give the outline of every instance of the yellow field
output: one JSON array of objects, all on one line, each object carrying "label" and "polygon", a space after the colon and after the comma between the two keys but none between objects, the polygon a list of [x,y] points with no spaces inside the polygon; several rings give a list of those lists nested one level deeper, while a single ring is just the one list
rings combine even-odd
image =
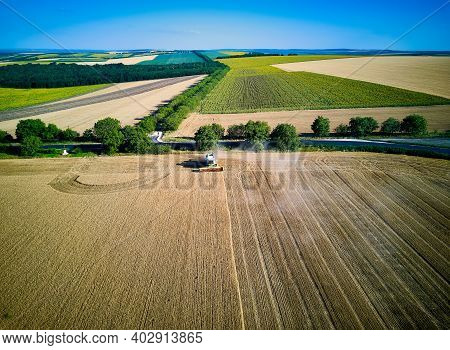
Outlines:
[{"label": "yellow field", "polygon": [[0,328],[150,329],[231,328],[262,329],[449,328],[448,282],[449,179],[449,161],[392,155],[359,153],[255,154],[231,152],[218,155],[225,169],[224,173],[194,173],[188,166],[188,160],[198,156],[192,154],[134,157],[105,157],[74,159],[1,160],[0,165]]},{"label": "yellow field", "polygon": [[302,71],[316,73],[381,84],[443,97],[450,98],[450,57],[431,57],[417,56],[409,57],[402,56],[398,57],[373,57],[349,58],[334,60],[327,60],[280,64],[274,66],[289,72],[297,72]]}]

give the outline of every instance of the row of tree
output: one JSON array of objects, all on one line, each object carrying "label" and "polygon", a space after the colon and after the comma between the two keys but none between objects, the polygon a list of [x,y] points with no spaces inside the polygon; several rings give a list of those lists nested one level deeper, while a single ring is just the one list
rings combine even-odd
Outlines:
[{"label": "row of tree", "polygon": [[196,85],[176,97],[170,102],[167,105],[160,108],[153,114],[146,117],[140,122],[140,126],[148,131],[154,131],[156,127],[160,131],[173,131],[177,130],[182,121],[187,117],[189,113],[197,108],[200,104],[202,100],[217,84],[225,75],[229,70],[229,68],[225,67],[215,71],[215,72],[204,79]]},{"label": "row of tree", "polygon": [[0,67],[0,86],[4,87],[19,88],[50,88],[124,82],[175,77],[193,75],[210,74],[226,66],[220,63],[209,60],[208,61],[168,65],[131,65],[115,64],[90,66],[74,64],[58,64],[54,63],[46,65],[37,64],[9,65]]},{"label": "row of tree", "polygon": [[[85,130],[83,135],[69,128],[62,130],[53,124],[46,125],[41,119],[31,119],[21,120],[16,127],[16,135],[17,141],[21,143],[21,154],[25,156],[34,156],[39,153],[44,142],[57,142],[90,141],[102,143],[107,154],[112,154],[119,151],[134,153],[165,153],[171,150],[167,147],[165,147],[154,144],[149,137],[148,124],[145,128],[141,126],[129,126],[121,127],[119,120],[111,118],[106,118],[96,122],[93,128]],[[0,130],[0,143],[10,142],[14,141],[13,137],[5,131]]]},{"label": "row of tree", "polygon": [[[388,135],[393,135],[398,133],[402,133],[419,136],[427,133],[427,121],[423,116],[417,115],[409,115],[401,121],[394,118],[389,118],[382,122],[381,127],[373,117],[357,117],[351,118],[349,124],[340,124],[335,129],[335,133],[342,136],[349,135],[360,137],[368,136],[378,130],[383,134]],[[330,119],[320,116],[316,118],[311,126],[313,133],[317,136],[322,137],[330,135]]]},{"label": "row of tree", "polygon": [[[261,151],[269,144],[278,150],[283,152],[290,151],[294,151],[298,149],[300,144],[298,134],[294,126],[290,124],[278,124],[272,131],[267,122],[257,121],[249,121],[245,124],[233,125],[229,127],[227,131],[228,137],[235,139],[240,139],[245,140],[246,147],[257,151]],[[224,138],[225,130],[221,125],[215,123],[210,125],[206,125],[199,128],[195,134],[194,138],[196,142],[197,149],[203,151],[210,150],[216,147],[219,140]]]}]

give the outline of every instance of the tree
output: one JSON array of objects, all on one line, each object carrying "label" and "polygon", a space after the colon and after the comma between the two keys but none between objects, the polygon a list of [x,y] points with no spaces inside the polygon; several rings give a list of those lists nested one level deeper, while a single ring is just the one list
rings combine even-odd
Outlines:
[{"label": "tree", "polygon": [[267,122],[255,121],[248,121],[246,125],[245,126],[245,136],[248,141],[253,144],[256,142],[264,142],[269,138],[270,134],[270,127]]},{"label": "tree", "polygon": [[46,141],[49,141],[58,140],[61,135],[62,131],[62,130],[58,128],[55,124],[48,124],[42,134],[42,139]]},{"label": "tree", "polygon": [[278,124],[272,132],[270,136],[272,142],[277,150],[284,152],[289,151],[295,151],[300,147],[299,138],[296,129],[293,125],[289,124]]},{"label": "tree", "polygon": [[330,132],[330,122],[328,118],[325,118],[321,116],[318,116],[314,121],[312,125],[311,124],[311,128],[315,135],[321,137],[328,136]]},{"label": "tree", "polygon": [[26,120],[22,120],[17,124],[16,131],[16,136],[19,141],[25,140],[24,139],[28,136],[35,136],[40,138],[44,135],[43,134],[46,129],[46,124],[39,119],[24,119]]},{"label": "tree", "polygon": [[74,140],[80,136],[79,133],[69,128],[68,128],[61,132],[60,137],[61,140],[73,141]]},{"label": "tree", "polygon": [[426,134],[427,132],[427,121],[423,116],[417,115],[409,115],[402,120],[401,125],[401,131],[404,132],[409,133],[413,135],[419,135]]},{"label": "tree", "polygon": [[123,141],[124,137],[120,130],[120,122],[116,119],[110,118],[106,118],[96,122],[94,126],[94,133],[97,139],[105,146],[105,150],[107,154],[111,154],[116,153]]},{"label": "tree", "polygon": [[11,142],[13,141],[13,137],[8,133],[6,131],[0,130],[0,143],[4,143]]},{"label": "tree", "polygon": [[39,152],[40,149],[42,145],[42,142],[40,138],[36,136],[30,135],[32,136],[26,136],[22,141],[20,151],[21,155],[28,156],[36,156]]},{"label": "tree", "polygon": [[380,131],[385,134],[393,134],[400,131],[401,125],[400,121],[396,119],[391,117],[392,118],[389,118],[382,123]]},{"label": "tree", "polygon": [[124,137],[123,148],[126,152],[137,153],[150,153],[146,151],[151,147],[152,143],[153,144],[151,140],[143,129],[139,127],[126,126],[122,129],[122,133]]},{"label": "tree", "polygon": [[217,133],[211,125],[206,125],[201,127],[200,127],[195,134],[194,139],[195,139],[197,148],[202,151],[210,150],[214,148],[216,146],[219,139]]},{"label": "tree", "polygon": [[370,117],[355,117],[350,119],[349,126],[350,131],[354,136],[359,137],[363,137],[368,135],[372,133],[379,127],[377,122],[374,118]]},{"label": "tree", "polygon": [[220,125],[216,123],[212,123],[214,124],[211,124],[212,129],[213,129],[217,136],[219,140],[224,138],[225,129]]},{"label": "tree", "polygon": [[90,129],[86,129],[83,133],[82,138],[84,141],[96,141],[96,139],[93,128],[88,128]]},{"label": "tree", "polygon": [[236,125],[231,125],[227,130],[227,135],[229,139],[234,139],[238,140],[241,139],[245,139],[245,125],[243,124],[238,124]]},{"label": "tree", "polygon": [[150,133],[156,130],[156,118],[153,116],[146,116],[138,125],[138,127],[144,130],[149,133]]},{"label": "tree", "polygon": [[347,135],[349,132],[349,127],[347,125],[343,124],[339,124],[335,129],[335,133],[342,136]]}]

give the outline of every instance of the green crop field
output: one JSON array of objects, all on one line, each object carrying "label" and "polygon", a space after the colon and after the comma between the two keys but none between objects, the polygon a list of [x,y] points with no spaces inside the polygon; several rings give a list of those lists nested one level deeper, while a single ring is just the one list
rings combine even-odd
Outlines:
[{"label": "green crop field", "polygon": [[25,107],[29,106],[63,99],[91,92],[102,88],[108,86],[108,84],[101,84],[99,85],[95,85],[81,86],[58,88],[44,89],[46,88],[30,89],[0,88],[0,111],[9,109]]},{"label": "green crop field", "polygon": [[208,50],[206,51],[202,51],[201,53],[206,56],[213,60],[219,57],[229,56],[236,55],[243,55],[247,53],[247,52],[242,51],[224,50]]},{"label": "green crop field", "polygon": [[206,98],[201,105],[200,112],[205,113],[233,113],[282,110],[309,109],[356,108],[362,107],[407,106],[449,104],[450,100],[444,98],[382,85],[360,81],[306,72],[287,72],[271,66],[275,64],[341,58],[346,56],[323,56],[316,55],[312,56],[280,56],[241,58],[228,59],[220,61],[230,66],[231,70]]},{"label": "green crop field", "polygon": [[176,52],[178,53],[158,55],[154,60],[141,62],[140,65],[163,65],[176,64],[189,63],[204,62],[204,60],[193,52]]}]

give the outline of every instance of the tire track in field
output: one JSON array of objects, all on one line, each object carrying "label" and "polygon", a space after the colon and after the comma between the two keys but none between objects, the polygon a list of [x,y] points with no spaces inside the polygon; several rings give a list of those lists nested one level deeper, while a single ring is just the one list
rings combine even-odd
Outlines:
[{"label": "tire track in field", "polygon": [[436,240],[433,244],[438,250],[442,250],[443,255],[447,254],[448,238],[448,232],[449,226],[444,223],[448,221],[444,216],[443,221],[438,221],[427,211],[431,209],[425,202],[421,203],[427,210],[424,209],[414,201],[417,195],[407,196],[408,193],[413,194],[409,191],[405,191],[406,194],[398,190],[398,183],[396,181],[397,186],[393,186],[391,181],[392,177],[379,172],[373,172],[368,176],[372,176],[378,185],[380,180],[390,188],[385,190],[383,185],[383,193],[394,202],[404,203],[405,211],[407,214],[411,211],[419,215],[414,215],[414,219],[424,230],[425,228],[430,235],[432,240]]},{"label": "tire track in field", "polygon": [[[359,234],[359,232],[364,232],[365,227],[371,227],[366,224],[362,223],[360,218],[356,215],[351,218],[348,213],[358,213],[364,203],[357,203],[349,196],[342,191],[338,191],[339,200],[329,199],[340,206],[342,216],[333,215],[337,221],[343,216],[347,219],[346,224],[355,227],[355,233],[354,237],[357,239],[362,238],[358,241],[358,245],[352,253],[365,256],[369,255],[366,261],[376,270],[381,269],[380,282],[389,290],[388,294],[383,299],[381,307],[384,307],[385,300],[393,298],[403,298],[407,293],[413,301],[405,300],[408,304],[401,308],[402,312],[409,320],[410,325],[402,323],[400,327],[408,329],[416,322],[412,320],[417,318],[417,304],[422,305],[424,311],[426,306],[436,305],[430,309],[442,310],[435,302],[430,300],[430,294],[423,293],[423,289],[417,287],[419,285],[412,275],[407,284],[402,280],[409,275],[405,275],[404,264],[400,261],[391,261],[393,256],[384,244],[378,240],[383,236],[384,230],[377,228],[375,224],[373,228],[377,230],[379,234],[376,239],[372,232],[373,229],[368,231],[367,238]],[[399,305],[395,302],[390,304],[390,308],[394,308],[392,317],[386,319],[392,327],[399,315],[395,310]],[[336,193],[335,188],[330,185],[327,181],[322,181],[322,176],[319,175],[321,187],[326,186],[331,193]],[[327,176],[332,183],[344,189],[345,184],[329,178],[329,172],[324,170],[323,175]],[[385,285],[384,280],[390,276],[392,276],[388,285]],[[324,196],[331,197],[325,189],[323,192]],[[402,271],[396,271],[392,268],[401,267]],[[412,310],[415,310],[410,317],[406,314]],[[397,295],[399,290],[405,290],[401,295]],[[357,229],[355,225],[357,222],[362,229]],[[371,243],[367,240],[371,238],[376,241]],[[438,313],[438,318],[442,320],[442,314]],[[356,269],[364,265],[356,264]],[[420,296],[422,300],[417,299],[416,294]],[[341,202],[347,203],[345,207]],[[412,283],[416,285],[416,287],[410,285]],[[376,296],[377,293],[369,295]],[[367,249],[360,249],[365,246]],[[422,304],[423,299],[427,300]],[[373,264],[379,262],[376,266]],[[378,253],[382,253],[381,257]]]},{"label": "tire track in field", "polygon": [[[254,317],[252,326],[247,328],[255,328],[260,325],[260,320],[259,320],[257,303],[254,291],[250,283],[251,279],[246,256],[244,249],[244,240],[242,232],[241,218],[234,198],[236,197],[233,181],[239,181],[236,173],[232,175],[228,175],[233,178],[225,183],[229,183],[227,190],[227,195],[230,194],[231,199],[228,199],[230,217],[234,217],[233,226],[237,232],[238,240],[232,240],[237,246],[235,251],[239,251],[239,255],[235,254],[236,266],[240,266],[243,270],[244,278],[239,284],[242,288],[241,295],[245,294],[244,285],[249,292],[252,306],[250,309],[253,311],[252,316]],[[243,306],[243,315],[245,324],[249,324],[250,322],[249,316],[246,315],[244,304],[245,299],[241,297],[241,301]],[[239,265],[238,261],[238,257],[242,259],[242,261]],[[239,281],[239,274],[237,269],[238,277]],[[232,212],[236,215],[231,215]],[[239,177],[241,174],[239,171]]]},{"label": "tire track in field", "polygon": [[[448,261],[446,259],[435,247],[431,245],[427,239],[427,235],[418,228],[421,228],[429,234],[431,232],[400,206],[397,202],[388,197],[371,182],[366,177],[359,174],[354,175],[356,181],[361,185],[365,184],[364,187],[368,196],[372,197],[374,201],[380,204],[378,211],[386,222],[389,216],[396,219],[391,220],[390,226],[394,225],[397,226],[397,232],[403,234],[403,238],[407,241],[409,245],[419,252],[423,259],[425,259],[443,278],[447,279],[446,273]],[[412,222],[416,222],[417,225],[414,230],[405,222],[404,217],[409,217]],[[392,205],[387,205],[386,201],[389,203]],[[379,199],[383,197],[383,201]],[[416,239],[420,242],[415,242]]]},{"label": "tire track in field", "polygon": [[[303,303],[307,304],[310,309],[306,308],[306,313],[310,314],[311,321],[312,321],[315,329],[319,328],[323,329],[332,328],[336,328],[330,313],[330,310],[318,284],[313,277],[311,272],[305,262],[305,258],[295,238],[293,229],[281,207],[278,200],[275,195],[270,181],[267,176],[267,173],[260,169],[265,178],[267,186],[268,186],[270,195],[278,213],[281,217],[289,233],[289,239],[299,260],[302,271],[306,277],[306,281],[300,280],[298,281],[300,288],[297,289],[301,296],[301,290],[308,288]],[[315,315],[317,308],[322,306],[324,310],[323,314]],[[285,256],[288,256],[287,252],[289,247],[286,247],[286,250],[283,249]],[[310,298],[315,295],[318,300],[312,301]],[[282,197],[287,196],[286,192],[282,191]],[[283,232],[280,232],[279,240],[283,237]],[[293,260],[289,259],[287,260],[293,265]],[[315,304],[319,302],[319,306]],[[288,264],[287,269],[289,270]]]},{"label": "tire track in field", "polygon": [[[283,314],[289,323],[285,323],[285,328],[294,328],[295,330],[295,321],[302,329],[309,328],[335,328],[328,311],[315,316],[313,310],[317,310],[317,306],[321,307],[328,310],[308,270],[305,265],[301,252],[293,237],[291,227],[280,207],[269,179],[266,172],[259,166],[261,172],[254,172],[255,179],[258,185],[258,191],[265,206],[267,211],[267,216],[270,220],[274,233],[275,244],[280,251],[277,259],[284,268],[287,274],[286,278],[281,280],[292,281],[293,285],[293,292],[289,291],[291,283],[285,283],[286,294],[295,294],[291,296],[285,296],[283,299],[289,301],[290,310],[288,310],[287,302],[283,303]],[[277,212],[279,217],[289,233],[288,238],[290,245],[283,239],[286,233],[280,226],[279,219],[274,216],[274,212]],[[297,259],[288,255],[289,247],[293,247]],[[312,296],[317,296],[318,300],[312,303],[310,300]],[[303,295],[302,289],[306,290],[310,293]],[[297,302],[301,305],[299,311],[295,311],[298,309]],[[319,301],[323,304],[312,306]],[[294,263],[298,258],[299,266]],[[305,275],[306,280],[298,277]],[[308,318],[305,325],[305,316]],[[294,327],[290,324],[294,321]],[[255,176],[257,174],[261,174],[261,176]],[[309,304],[309,310],[306,304]],[[297,312],[301,312],[300,316]]]},{"label": "tire track in field", "polygon": [[228,216],[229,228],[230,249],[231,253],[232,267],[238,294],[239,307],[240,311],[241,329],[246,330],[245,323],[243,307],[241,292],[240,284],[237,269],[236,255],[234,250],[234,246],[232,229],[231,220],[230,207],[228,195],[228,191],[226,187],[225,178],[223,174],[221,174],[221,179],[223,183],[223,188],[225,192],[226,203],[225,204],[226,211]]},{"label": "tire track in field", "polygon": [[[395,328],[410,328],[413,323],[411,319],[407,316],[402,308],[397,307],[397,297],[394,293],[394,288],[384,282],[387,276],[392,273],[390,267],[385,263],[383,259],[372,247],[364,236],[359,233],[367,229],[358,216],[350,217],[352,204],[338,191],[323,180],[323,176],[328,177],[325,170],[322,174],[318,173],[318,181],[316,181],[315,186],[317,193],[316,197],[322,204],[323,209],[330,206],[325,203],[329,203],[339,211],[330,210],[331,219],[336,227],[333,226],[331,238],[335,247],[341,246],[339,250],[343,255],[347,262],[355,271],[359,271],[359,275],[355,274],[359,279],[363,279],[364,283],[360,283],[361,286],[384,322],[385,327],[394,325]],[[330,193],[336,193],[341,200],[335,200],[325,188],[324,181],[331,191]],[[381,268],[381,272],[378,271],[377,267],[374,263],[378,261],[383,262]],[[340,242],[335,236],[340,232],[340,237],[344,237],[346,243]],[[386,309],[386,301],[393,300],[390,308]],[[378,300],[381,292],[383,302]],[[345,207],[342,202],[346,203]],[[352,241],[356,238],[356,242]],[[380,292],[380,288],[384,291]]]},{"label": "tire track in field", "polygon": [[[269,297],[270,304],[275,317],[275,321],[277,325],[278,329],[282,329],[282,323],[279,306],[274,295],[274,288],[271,281],[269,277],[269,273],[267,263],[265,256],[262,251],[262,245],[261,240],[258,236],[258,232],[253,213],[250,209],[249,203],[253,201],[249,197],[249,191],[244,190],[241,186],[243,191],[244,195],[247,199],[245,202],[245,206],[249,215],[249,220],[251,224],[253,236],[253,239],[255,243],[257,254],[259,260],[265,283]],[[242,185],[244,183],[242,181],[238,184]],[[243,175],[246,176],[245,172]]]},{"label": "tire track in field", "polygon": [[[422,277],[421,279],[416,281],[420,284],[427,280],[435,289],[440,291],[441,295],[446,295],[448,291],[448,285],[445,279],[436,271],[434,267],[427,262],[416,249],[407,242],[390,224],[390,223],[384,220],[377,211],[359,192],[354,189],[346,179],[337,172],[333,170],[333,174],[339,178],[346,187],[359,199],[366,209],[366,214],[372,217],[372,222],[378,227],[381,234],[397,248],[397,250],[405,260],[409,262],[410,266],[416,273]],[[440,302],[444,308],[444,310],[449,300],[445,299]],[[385,228],[393,234],[391,235],[385,234]],[[436,280],[430,278],[434,275],[440,277]],[[380,226],[376,223],[379,222],[383,227]],[[439,283],[437,283],[442,281],[443,285]]]},{"label": "tire track in field", "polygon": [[[316,205],[308,205],[308,203],[314,203],[312,196],[316,196],[314,189],[314,183],[310,173],[298,173],[300,181],[302,181],[311,189],[309,196],[307,191],[305,191],[305,199],[296,187],[296,192],[305,203],[311,218],[315,222],[315,226],[319,229],[322,244],[322,248],[328,247],[327,249],[317,250],[327,252],[327,257],[323,260],[329,262],[332,267],[330,267],[331,271],[337,271],[336,276],[339,276],[340,281],[336,281],[349,305],[353,310],[362,328],[376,329],[384,327],[384,322],[376,310],[367,296],[364,290],[352,274],[340,255],[337,249],[332,243],[326,233],[332,231],[324,229],[321,222],[317,219],[322,215],[317,210]],[[356,287],[353,292],[349,286]],[[329,208],[324,211],[328,212]],[[332,258],[335,263],[332,263]],[[331,272],[332,276],[335,273]]]}]

